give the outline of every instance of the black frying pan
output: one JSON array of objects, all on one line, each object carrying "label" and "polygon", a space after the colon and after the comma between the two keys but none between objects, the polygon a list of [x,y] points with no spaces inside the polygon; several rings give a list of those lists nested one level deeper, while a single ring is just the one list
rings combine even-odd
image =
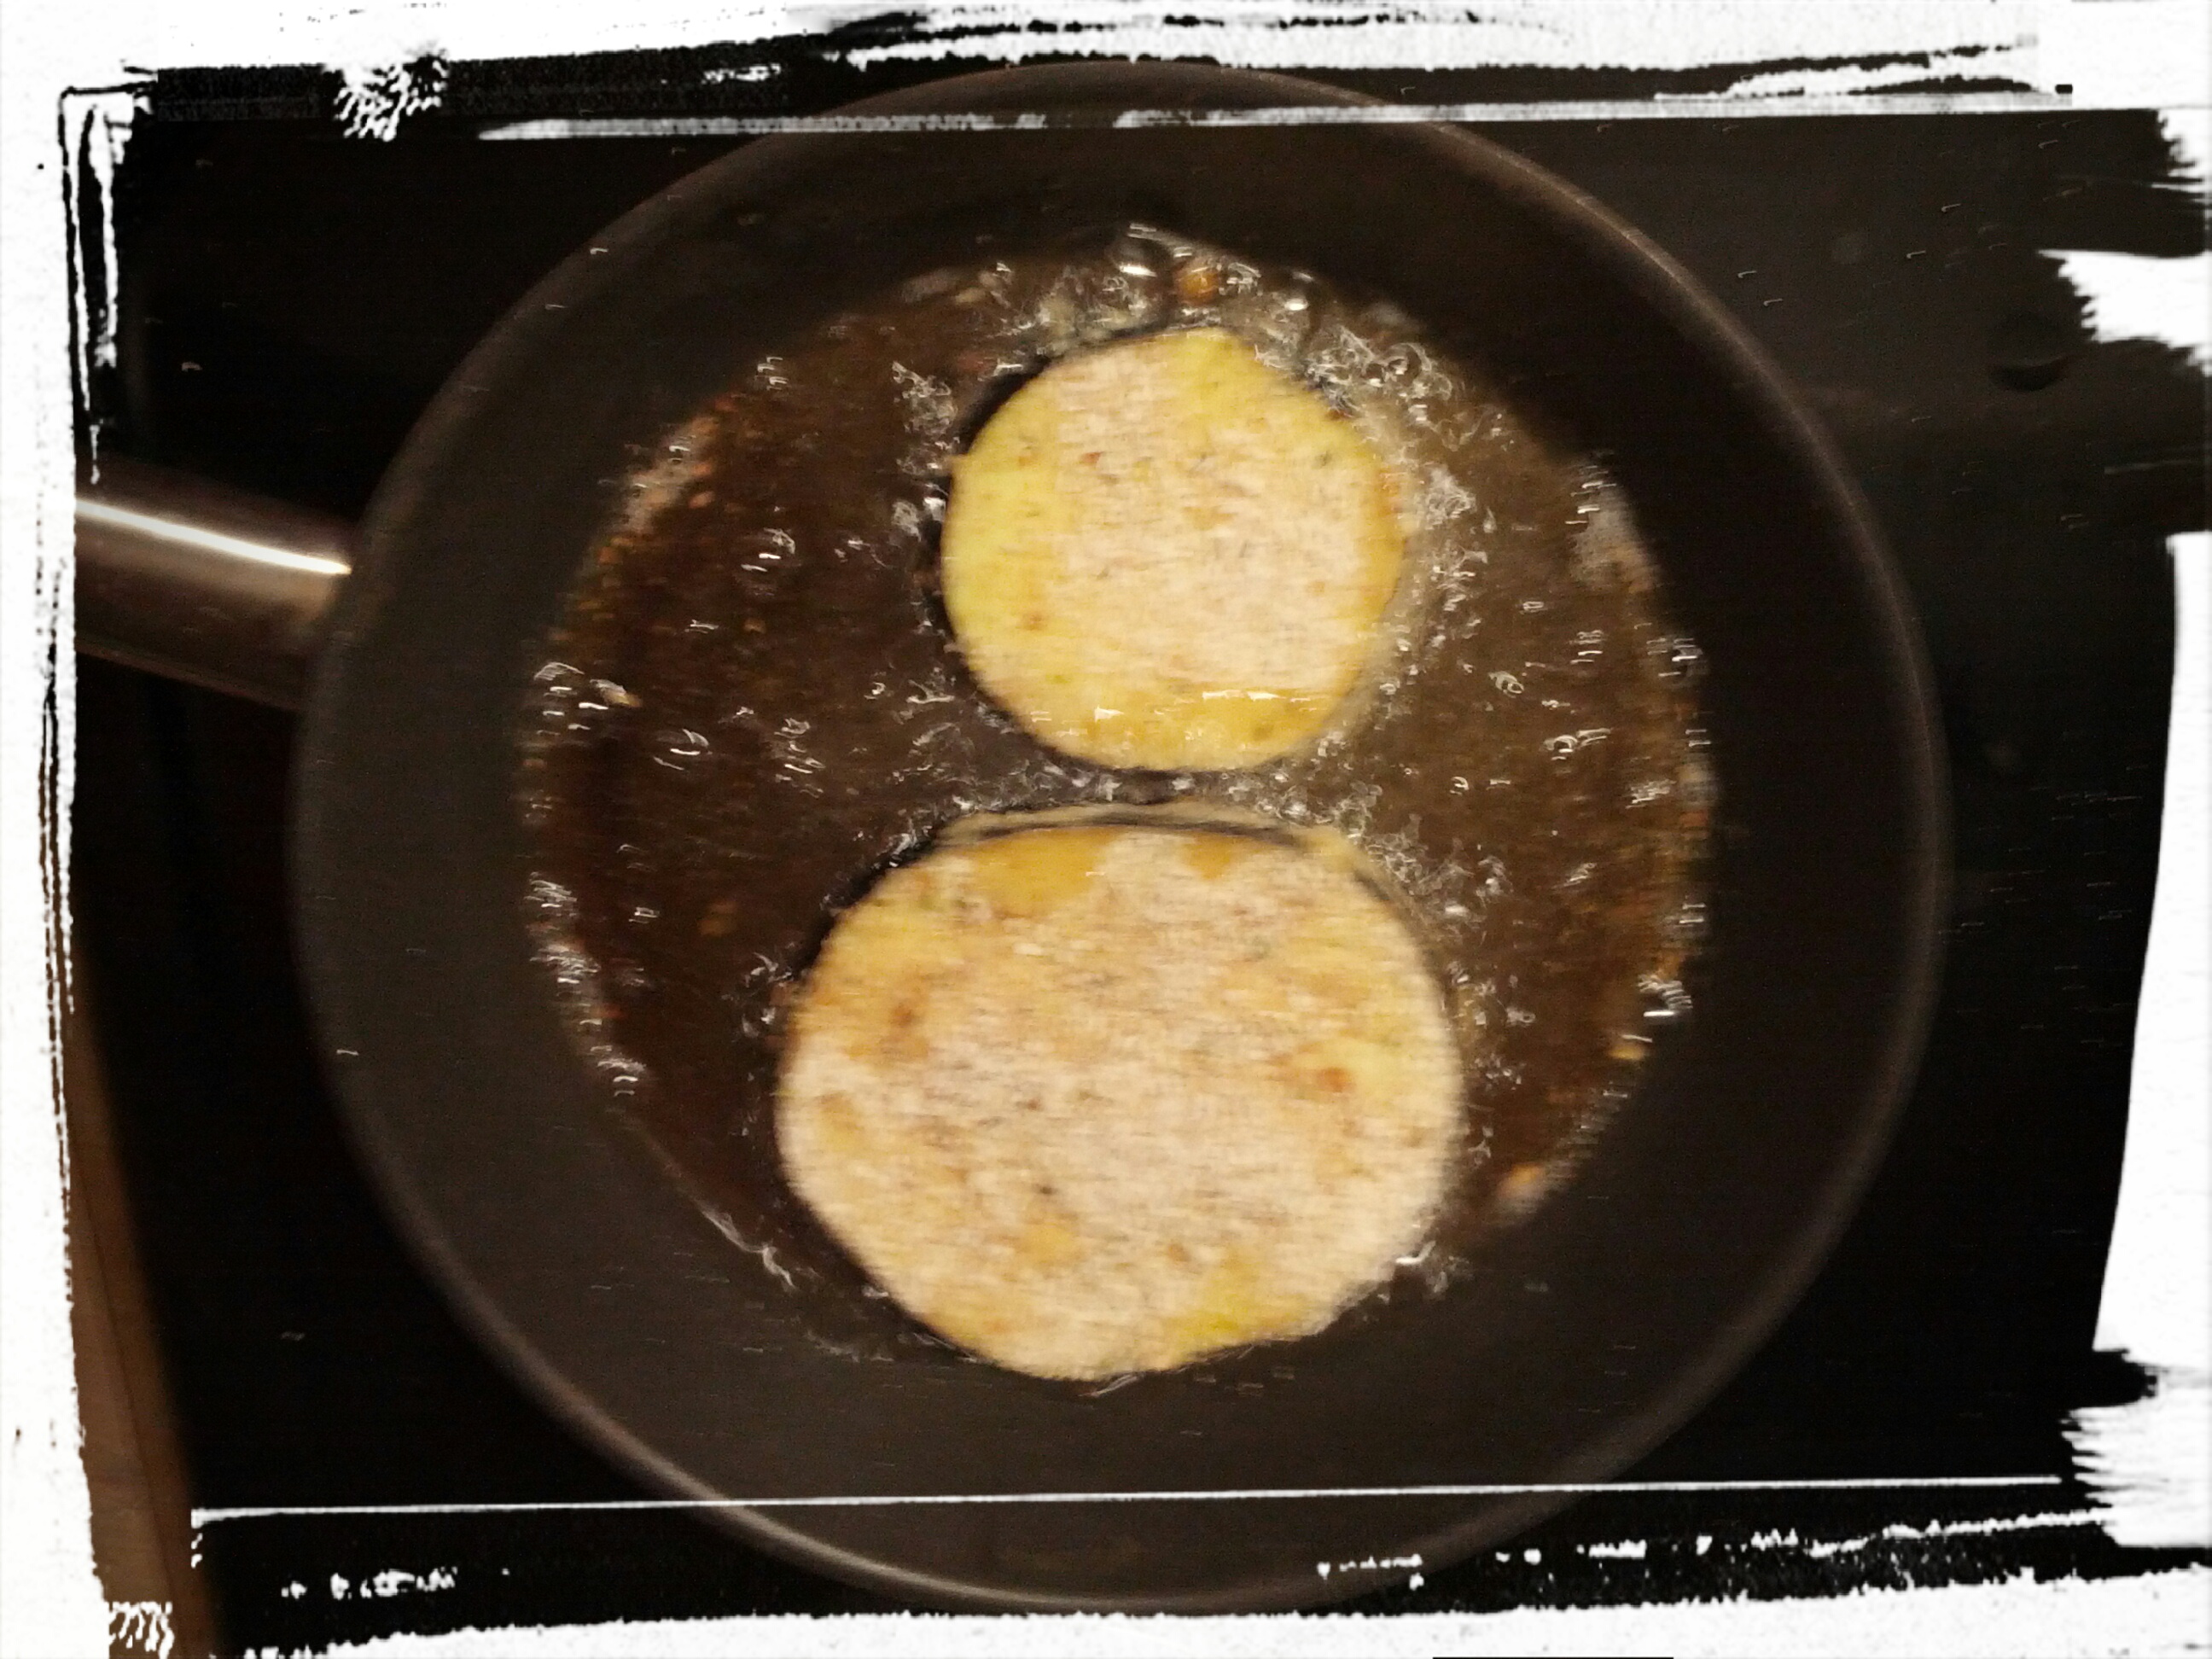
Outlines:
[{"label": "black frying pan", "polygon": [[[1373,1585],[1319,1573],[1316,1564],[1385,1557],[1444,1564],[1527,1525],[1566,1500],[1558,1492],[1403,1492],[1404,1487],[1543,1487],[1607,1480],[1656,1443],[1713,1392],[1802,1290],[1864,1186],[1911,1073],[1932,988],[1945,848],[1934,720],[1917,637],[1864,511],[1821,437],[1744,335],[1662,254],[1562,184],[1481,141],[1434,127],[1366,123],[1106,128],[1112,110],[1358,105],[1350,95],[1288,80],[1184,65],[1100,64],[1019,70],[939,83],[861,106],[867,113],[1060,112],[1042,129],[788,135],[752,143],[640,208],[546,279],[469,359],[424,416],[379,492],[316,670],[301,739],[294,853],[303,955],[324,1043],[362,1151],[402,1225],[485,1340],[586,1436],[673,1494],[757,1504],[713,1510],[757,1543],[823,1570],[935,1603],[1046,1608],[1284,1607]],[[527,854],[513,799],[518,714],[564,596],[641,452],[778,342],[902,279],[973,254],[982,236],[1011,246],[1130,216],[1393,296],[1445,349],[1504,375],[1523,405],[1603,456],[1634,502],[1680,619],[1711,663],[1702,691],[1721,795],[1695,1019],[1658,1057],[1575,1182],[1444,1297],[1293,1345],[1093,1395],[977,1365],[864,1364],[809,1343],[791,1304],[680,1194],[576,1057],[532,957],[520,890]],[[1009,1503],[791,1504],[788,1500],[1088,1494]],[[1110,1494],[1257,1492],[1322,1495],[1122,1498]]]}]

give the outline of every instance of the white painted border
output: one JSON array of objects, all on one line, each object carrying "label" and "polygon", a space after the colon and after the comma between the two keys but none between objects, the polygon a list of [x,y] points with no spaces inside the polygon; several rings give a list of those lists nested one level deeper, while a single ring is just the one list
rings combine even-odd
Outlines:
[{"label": "white painted border", "polygon": [[2025,1578],[2006,1584],[1855,1593],[1816,1602],[1747,1600],[1591,1607],[1567,1612],[1528,1608],[1474,1616],[1431,1614],[1383,1618],[1278,1615],[1189,1619],[1079,1616],[986,1619],[888,1616],[611,1624],[544,1631],[526,1644],[512,1631],[463,1631],[431,1638],[398,1636],[330,1650],[364,1659],[720,1659],[747,1653],[793,1659],[875,1659],[885,1655],[1031,1659],[1040,1655],[1112,1656],[1114,1659],[1431,1659],[1437,1654],[1486,1654],[1583,1659],[1595,1654],[1690,1659],[1723,1656],[1851,1659],[1882,1655],[1999,1659],[2182,1654],[2179,1634],[2202,1631],[2212,1571],[2199,1569],[2133,1580],[2043,1584]]},{"label": "white painted border", "polygon": [[[64,1175],[54,1093],[53,864],[43,860],[40,799],[50,782],[67,799],[67,745],[42,779],[40,748],[48,694],[70,730],[74,665],[65,646],[70,629],[67,288],[54,114],[62,88],[118,84],[134,70],[195,64],[330,63],[373,92],[380,70],[434,49],[463,58],[735,40],[842,22],[874,8],[761,3],[552,4],[520,0],[366,0],[349,9],[301,0],[264,6],[100,0],[64,7],[25,2],[0,13],[0,1656],[105,1653],[107,1620],[90,1573],[85,1481],[78,1459],[60,1217]],[[1892,52],[1976,52],[2051,98],[2061,83],[2085,106],[2203,108],[2208,102],[2205,9],[2195,0],[1494,0],[1478,21],[1422,3],[1371,8],[1389,15],[1358,30],[1276,31],[1277,18],[1328,12],[1331,0],[1225,0],[1173,9],[1206,15],[1205,31],[1163,33],[1158,8],[926,3],[932,20],[993,22],[1008,54],[1036,49],[1021,26],[1042,15],[1098,25],[1081,43],[1103,55],[1188,52],[1261,67],[1436,67],[1523,64],[1657,68]],[[1863,1651],[1908,1644],[1950,1653],[2154,1651],[2202,1633],[2208,1579],[2203,1576],[2100,1584],[1934,1591],[1735,1611],[1661,1606],[1401,1621],[1064,1622],[1042,1633],[1024,1621],[713,1622],[656,1630],[625,1626],[382,1646],[396,1651],[544,1652],[921,1651],[1133,1650],[1127,1634],[1142,1631],[1143,1650],[1347,1652],[1503,1645],[1523,1651]],[[1740,84],[1733,116],[1887,82],[1814,74]]]}]

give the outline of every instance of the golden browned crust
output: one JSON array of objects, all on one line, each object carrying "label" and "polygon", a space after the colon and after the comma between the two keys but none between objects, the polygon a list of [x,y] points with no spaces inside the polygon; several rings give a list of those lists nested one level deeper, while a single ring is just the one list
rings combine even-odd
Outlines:
[{"label": "golden browned crust", "polygon": [[1089,1379],[1178,1365],[1212,1351],[1316,1331],[1418,1246],[1440,1203],[1461,1135],[1459,1062],[1440,998],[1416,944],[1391,908],[1354,873],[1348,849],[1191,828],[1074,824],[951,844],[889,876],[838,922],[799,1000],[780,1085],[778,1142],[792,1184],[846,1249],[911,1313],[948,1338],[1000,1364],[1042,1376]]},{"label": "golden browned crust", "polygon": [[1398,585],[1406,554],[1389,477],[1371,445],[1313,391],[1262,362],[1231,333],[1199,329],[1126,341],[1058,362],[1008,399],[957,465],[943,538],[947,610],[978,681],[1042,739],[1082,758],[1115,766],[1192,770],[1249,767],[1297,746],[1322,729],[1373,657],[1378,624]]}]

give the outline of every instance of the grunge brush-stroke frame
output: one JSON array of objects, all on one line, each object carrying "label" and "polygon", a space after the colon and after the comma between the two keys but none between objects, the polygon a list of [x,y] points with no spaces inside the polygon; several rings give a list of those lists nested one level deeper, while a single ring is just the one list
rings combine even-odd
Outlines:
[{"label": "grunge brush-stroke frame", "polygon": [[[2122,3],[2072,8],[2103,13],[2097,24],[2116,36],[2094,56],[2133,59],[2134,75],[2147,86],[2094,91],[2038,74],[2034,26],[2065,9],[2052,6],[1795,7],[1854,15],[1863,28],[1897,42],[1935,37],[1937,44],[1838,57],[1802,52],[1759,58],[1745,52],[1742,42],[1773,28],[1750,15],[1759,9],[1711,5],[1700,15],[1683,8],[1650,8],[1674,13],[1674,56],[1703,55],[1710,61],[1618,70],[1619,85],[1607,84],[1608,102],[1750,98],[1764,113],[1776,107],[1767,99],[1831,95],[1869,101],[1858,107],[1893,99],[1944,100],[1943,107],[1959,112],[2020,100],[2020,106],[2072,97],[2122,98],[2131,107],[2184,101],[2173,95],[2172,67],[2188,53],[2174,53],[2147,26],[2160,8]],[[42,562],[23,557],[32,541],[48,550],[57,539],[67,479],[55,477],[61,459],[53,441],[67,434],[53,416],[51,351],[42,374],[13,379],[4,424],[9,440],[8,568],[4,585],[10,643],[29,637],[29,653],[9,649],[0,683],[9,724],[4,740],[10,768],[5,799],[12,847],[27,849],[33,843],[15,837],[28,826],[21,809],[28,805],[45,808],[45,823],[39,826],[40,908],[50,926],[35,956],[26,949],[31,934],[21,927],[27,889],[11,890],[7,969],[9,1062],[14,1080],[33,1085],[31,1095],[10,1090],[10,1101],[34,1100],[42,1073],[49,1102],[53,1080],[52,1011],[64,994],[51,926],[59,921],[65,867],[70,679],[65,560],[51,556]],[[1564,62],[1529,64],[1527,73],[1553,72],[1566,82],[1586,73],[1566,65],[1605,58],[1606,6],[1496,6],[1486,19],[1435,20],[1424,8],[1299,6],[1242,8],[1233,21],[1217,24],[1103,18],[1097,7],[1071,9],[1090,13],[1073,26],[1062,12],[1051,20],[1020,7],[940,8],[927,12],[874,17],[837,15],[857,9],[817,9],[811,15],[838,35],[836,47],[822,54],[824,73],[835,80],[848,70],[864,77],[878,67],[941,56],[1059,48],[1076,56],[1106,48],[1119,54],[1141,39],[1161,55],[1237,56],[1218,43],[1265,47],[1249,60],[1285,67],[1314,66],[1314,57],[1279,55],[1320,49],[1308,44],[1326,41],[1329,57],[1355,60],[1352,73],[1373,74],[1403,83],[1405,71],[1377,63],[1413,45],[1443,40],[1448,47],[1455,29],[1470,51],[1485,37],[1496,44],[1482,26],[1502,16]],[[74,1612],[71,1622],[81,1637],[88,1628],[82,1620],[87,1605],[77,1585],[70,1582],[66,1419],[52,1413],[57,1380],[64,1396],[70,1388],[65,1347],[58,1352],[51,1346],[57,1331],[66,1343],[65,1328],[51,1318],[52,1292],[59,1287],[57,1188],[49,1183],[61,1174],[52,1145],[51,1103],[44,1117],[11,1104],[4,1160],[9,1182],[7,1225],[9,1340],[9,1589],[31,1592],[41,1606]],[[233,110],[254,106],[254,113],[321,113],[326,110],[368,133],[438,106],[463,114],[472,93],[470,73],[479,65],[456,47],[451,59],[433,49],[410,57],[388,56],[363,68],[356,48],[352,67],[297,72],[272,69],[265,82],[240,96],[234,91]],[[768,60],[766,39],[722,50],[715,62],[700,63],[698,86],[717,89],[754,88],[766,79],[753,73]],[[60,1490],[55,1525],[46,1528],[28,1509],[15,1509],[25,1477],[39,1478],[40,1460],[27,1449],[24,1430],[32,1446],[64,1454],[58,1468],[49,1468]],[[212,62],[236,62],[272,44],[213,13],[198,21]],[[41,218],[51,227],[52,193],[40,204],[34,186],[17,192],[16,169],[11,164],[8,206],[14,240],[27,237]],[[546,31],[519,14],[493,7],[470,9],[474,26],[510,40],[543,40]],[[52,342],[51,314],[18,316],[40,295],[11,283],[9,325],[11,342],[21,325],[24,339]],[[26,1529],[15,1524],[19,1514],[31,1517],[31,1534],[50,1533],[40,1555],[64,1571],[59,1578],[42,1585],[22,1574]],[[88,295],[79,314],[79,372],[97,374],[102,309]],[[395,7],[366,8],[356,16],[368,15],[376,27],[432,31],[438,15]],[[24,717],[35,710],[39,772],[31,790],[19,790],[20,764],[27,756]],[[10,1614],[6,1646],[15,1650],[66,1650],[76,1641],[18,1643],[30,1631]],[[495,79],[511,88],[528,82],[524,63],[549,61],[503,58]],[[787,41],[818,43],[823,35],[806,24],[784,32]],[[182,94],[195,70],[157,70]],[[569,62],[571,86],[584,78],[574,72],[610,60],[580,57]],[[316,38],[316,27],[295,21],[290,39],[304,44]],[[799,21],[791,12],[771,18],[762,7],[743,21]],[[27,76],[20,34],[11,84]],[[716,98],[708,118],[731,118],[731,102]],[[586,33],[613,31],[607,22],[570,25]],[[690,19],[660,22],[672,33],[696,27]],[[80,15],[49,21],[82,30],[86,20]],[[43,410],[17,392],[43,392],[49,398]],[[27,438],[43,469],[24,465]],[[1747,112],[1746,106],[1711,107],[1699,113]],[[137,85],[131,82],[117,96],[137,101]],[[603,110],[588,118],[621,120],[623,113]],[[40,987],[21,970],[35,961]],[[26,207],[46,210],[37,219],[18,217]],[[32,1595],[9,1595],[6,1599],[20,1609]],[[534,96],[560,101],[563,93],[540,90]],[[2002,40],[1974,38],[2011,27]],[[573,102],[556,118],[576,119]],[[1808,103],[1796,103],[1790,113],[1811,112]],[[52,60],[68,61],[68,51],[52,52]],[[1364,43],[1349,52],[1340,44],[1352,40]],[[775,1639],[781,1645],[794,1633],[781,1632]],[[17,625],[27,609],[28,629]],[[10,106],[20,109],[24,100],[10,98]]]}]

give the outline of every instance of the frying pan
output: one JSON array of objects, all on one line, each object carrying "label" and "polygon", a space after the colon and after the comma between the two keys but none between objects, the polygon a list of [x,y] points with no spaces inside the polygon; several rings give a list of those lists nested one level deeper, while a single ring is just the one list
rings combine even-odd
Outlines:
[{"label": "frying pan", "polygon": [[[1637,233],[1528,163],[1462,132],[1358,118],[1291,124],[1223,114],[1296,106],[1359,118],[1364,100],[1297,81],[1180,64],[1032,67],[943,82],[854,107],[891,121],[754,142],[643,204],[555,271],[474,351],[423,416],[375,496],[315,661],[300,739],[292,845],[300,952],[325,1055],[361,1155],[405,1234],[483,1340],[586,1438],[772,1552],[898,1595],[949,1607],[1205,1611],[1295,1607],[1373,1587],[1320,1566],[1370,1559],[1436,1567],[1512,1534],[1646,1453],[1715,1391],[1803,1289],[1869,1177],[1915,1061],[1934,983],[1947,843],[1929,683],[1914,626],[1853,486],[1778,374],[1716,304]],[[566,593],[646,449],[778,343],[903,279],[963,258],[1132,217],[1386,295],[1607,465],[1633,501],[1680,620],[1707,656],[1701,703],[1720,791],[1693,1020],[1659,1053],[1574,1180],[1447,1292],[1328,1333],[1099,1394],[971,1365],[856,1360],[811,1340],[793,1299],[713,1229],[578,1060],[532,952],[520,895],[529,852],[513,800],[519,713]],[[254,662],[194,671],[237,686],[264,682],[314,624],[314,595],[354,555],[324,533],[303,565],[263,562],[228,614]],[[144,593],[147,566],[105,587],[147,539],[94,496],[82,509],[87,593]],[[1214,114],[1115,126],[1123,109]],[[939,112],[1043,118],[939,123]]]}]

